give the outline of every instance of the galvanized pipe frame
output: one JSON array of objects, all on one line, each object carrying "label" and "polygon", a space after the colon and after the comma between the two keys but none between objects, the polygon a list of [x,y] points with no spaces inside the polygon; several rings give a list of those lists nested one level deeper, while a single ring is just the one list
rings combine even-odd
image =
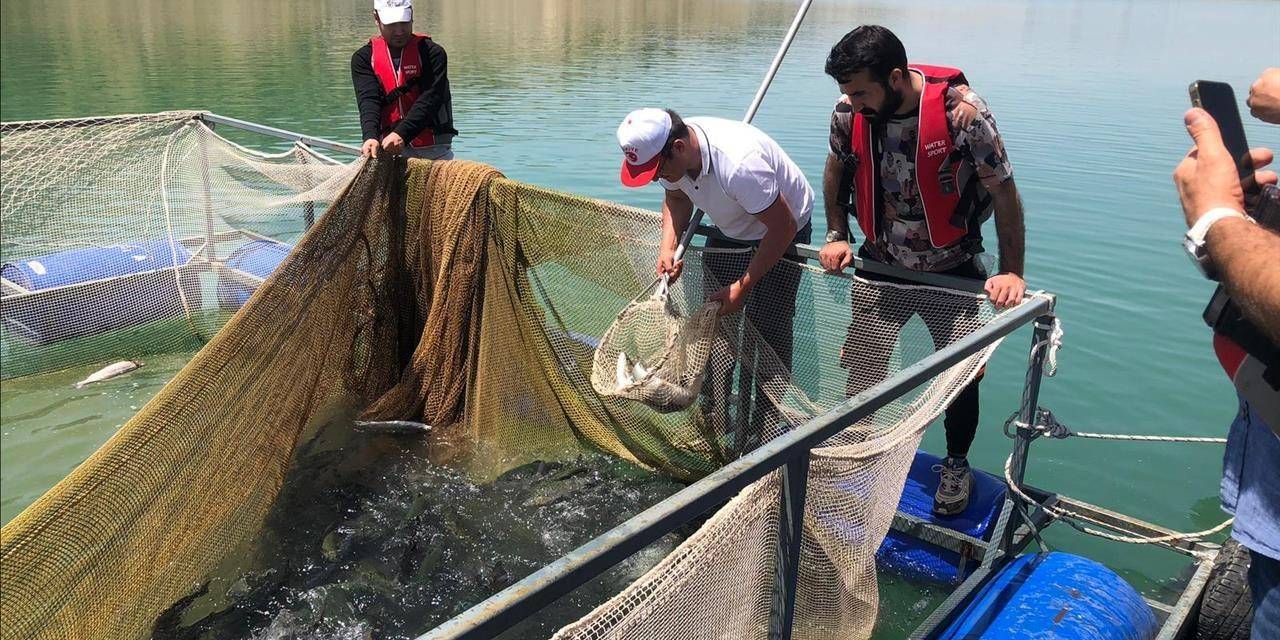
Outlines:
[{"label": "galvanized pipe frame", "polygon": [[419,640],[469,639],[476,640],[495,636],[668,533],[733,497],[746,486],[801,456],[806,457],[814,447],[969,356],[1052,310],[1053,297],[1036,297],[1003,314],[978,331],[908,367],[891,378],[860,393],[826,413],[769,442],[593,540],[424,635]]},{"label": "galvanized pipe frame", "polygon": [[193,117],[208,124],[222,124],[233,128],[256,133],[270,137],[303,143],[310,146],[358,156],[362,153],[359,147],[326,139],[306,135],[287,130],[254,123],[216,114],[211,112],[202,112]]}]

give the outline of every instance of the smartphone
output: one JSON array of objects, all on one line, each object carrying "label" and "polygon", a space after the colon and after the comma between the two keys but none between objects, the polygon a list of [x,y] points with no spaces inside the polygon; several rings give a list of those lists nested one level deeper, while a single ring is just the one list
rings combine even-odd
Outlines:
[{"label": "smartphone", "polygon": [[1232,88],[1226,83],[1213,81],[1199,80],[1190,85],[1190,94],[1192,105],[1203,109],[1211,115],[1218,124],[1226,148],[1236,160],[1239,175],[1243,184],[1246,188],[1246,197],[1257,194],[1258,188],[1253,176],[1254,170],[1238,106]]}]

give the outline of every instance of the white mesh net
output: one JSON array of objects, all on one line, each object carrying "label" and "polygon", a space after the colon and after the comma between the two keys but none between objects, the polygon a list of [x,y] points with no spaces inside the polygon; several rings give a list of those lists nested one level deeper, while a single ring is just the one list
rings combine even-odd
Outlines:
[{"label": "white mesh net", "polygon": [[300,143],[277,155],[252,151],[215,133],[192,112],[165,113],[70,120],[3,123],[0,133],[0,225],[3,229],[0,256],[3,292],[0,337],[4,379],[108,359],[196,348],[212,335],[258,286],[359,167],[342,164]]}]

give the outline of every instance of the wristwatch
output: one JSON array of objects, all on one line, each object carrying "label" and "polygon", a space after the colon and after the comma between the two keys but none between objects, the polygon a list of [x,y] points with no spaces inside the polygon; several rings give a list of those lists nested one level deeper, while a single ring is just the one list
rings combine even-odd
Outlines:
[{"label": "wristwatch", "polygon": [[846,232],[838,230],[831,230],[827,232],[825,239],[826,243],[848,241],[848,235]]},{"label": "wristwatch", "polygon": [[1199,271],[1207,278],[1216,280],[1216,274],[1207,253],[1206,242],[1206,237],[1209,230],[1214,224],[1225,218],[1238,217],[1250,220],[1243,212],[1225,207],[1218,207],[1204,213],[1190,229],[1186,232],[1183,243],[1184,249]]}]

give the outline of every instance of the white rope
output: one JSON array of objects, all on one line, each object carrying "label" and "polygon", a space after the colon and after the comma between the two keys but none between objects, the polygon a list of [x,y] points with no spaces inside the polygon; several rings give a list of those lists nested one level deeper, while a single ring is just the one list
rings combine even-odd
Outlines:
[{"label": "white rope", "polygon": [[1226,438],[1208,437],[1193,437],[1171,436],[1145,435],[1110,434],[1083,432],[1071,432],[1071,435],[1084,438],[1110,440],[1141,441],[1173,442],[1188,443],[1202,443],[1223,444],[1227,442]]},{"label": "white rope", "polygon": [[[191,308],[186,295],[182,275],[182,270],[179,265],[176,250],[179,245],[173,226],[173,218],[167,190],[167,170],[171,151],[179,134],[190,130],[190,121],[177,129],[168,136],[161,159],[159,179],[159,188],[165,220],[168,241],[170,249],[177,292],[184,312],[184,317],[188,326],[197,338],[204,339],[193,319]],[[215,240],[211,237],[206,240],[211,243]],[[206,246],[206,251],[212,248]],[[201,142],[196,136],[197,143]]]},{"label": "white rope", "polygon": [[[1154,544],[1179,540],[1197,540],[1224,530],[1233,523],[1234,518],[1230,518],[1214,527],[1202,531],[1187,533],[1176,532],[1167,535],[1150,537],[1144,536],[1120,536],[1080,525],[1075,527],[1085,533],[1113,541],[1137,544]],[[1004,477],[1008,486],[1020,498],[1028,503],[1037,505],[1056,518],[1067,520],[1074,519],[1086,521],[1101,526],[1116,529],[1115,525],[1066,509],[1040,503],[1029,496],[1013,481],[1011,470],[1013,456],[1009,455],[1004,466]]]},{"label": "white rope", "polygon": [[[1046,359],[1046,364],[1043,370],[1044,376],[1051,377],[1056,375],[1058,367],[1057,358],[1058,351],[1062,346],[1062,339],[1064,334],[1059,316],[1053,316],[1049,334],[1042,340],[1033,345],[1029,357],[1033,361],[1040,349],[1047,348]],[[1032,295],[1042,295],[1042,291]]]},{"label": "white rope", "polygon": [[[1115,434],[1088,432],[1075,432],[1057,420],[1051,411],[1043,407],[1037,407],[1035,423],[1032,427],[1038,433],[1056,439],[1064,439],[1072,436],[1091,439],[1149,442],[1200,443],[1217,444],[1225,444],[1228,439],[1217,437],[1182,436]],[[1008,435],[1010,425],[1025,429],[1027,424],[1017,419],[1021,411],[1013,413],[1006,422],[1005,431]]]}]

